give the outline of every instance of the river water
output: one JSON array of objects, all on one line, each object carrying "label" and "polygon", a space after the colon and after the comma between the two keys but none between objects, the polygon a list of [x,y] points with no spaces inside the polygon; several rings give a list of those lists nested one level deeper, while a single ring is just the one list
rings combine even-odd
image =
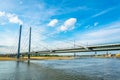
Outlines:
[{"label": "river water", "polygon": [[120,80],[120,59],[112,58],[79,58],[81,59],[65,60],[31,60],[29,64],[27,61],[23,62],[9,61],[0,61],[0,80]]}]

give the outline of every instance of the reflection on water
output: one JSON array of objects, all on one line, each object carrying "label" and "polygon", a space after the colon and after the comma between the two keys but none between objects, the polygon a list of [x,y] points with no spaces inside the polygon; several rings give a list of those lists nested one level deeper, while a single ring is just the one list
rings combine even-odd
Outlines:
[{"label": "reflection on water", "polygon": [[83,59],[65,60],[53,60],[47,61],[49,60],[43,60],[35,61],[37,60],[22,62],[16,61],[18,62],[12,61],[0,61],[0,80],[120,80],[120,75],[119,77],[120,71],[120,60],[118,59],[106,59],[88,58],[83,58]]}]

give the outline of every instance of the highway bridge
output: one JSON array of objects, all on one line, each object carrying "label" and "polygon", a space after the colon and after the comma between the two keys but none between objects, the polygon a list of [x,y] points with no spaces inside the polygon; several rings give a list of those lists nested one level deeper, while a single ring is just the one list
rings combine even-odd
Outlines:
[{"label": "highway bridge", "polygon": [[[76,48],[72,48],[62,49],[48,50],[40,51],[36,51],[35,53],[47,54],[48,53],[67,53],[80,52],[89,52],[102,51],[109,51],[120,50],[120,43],[116,44],[111,44],[97,45],[85,46]],[[35,52],[30,52],[33,53]]]}]

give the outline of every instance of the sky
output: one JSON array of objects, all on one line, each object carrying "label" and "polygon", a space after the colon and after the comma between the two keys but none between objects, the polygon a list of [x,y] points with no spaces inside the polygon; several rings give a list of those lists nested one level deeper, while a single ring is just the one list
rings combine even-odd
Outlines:
[{"label": "sky", "polygon": [[17,51],[18,38],[19,30],[19,26],[22,25],[22,36],[21,49],[22,51],[26,51],[28,47],[29,27],[32,27],[32,51],[45,50],[49,49],[48,50],[64,48],[70,48],[83,46],[101,44],[108,44],[119,43],[120,41],[120,35],[119,37],[120,31],[120,0],[0,0],[0,53],[11,53]]}]

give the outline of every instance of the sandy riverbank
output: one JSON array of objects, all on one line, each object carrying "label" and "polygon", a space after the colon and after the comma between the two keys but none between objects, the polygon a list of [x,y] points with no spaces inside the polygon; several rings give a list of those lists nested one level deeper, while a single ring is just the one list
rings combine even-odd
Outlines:
[{"label": "sandy riverbank", "polygon": [[[56,56],[58,57],[52,56],[54,57],[51,56],[49,57],[32,57],[29,59],[34,60],[63,60],[74,59],[74,57],[62,56]],[[14,60],[18,60],[16,58],[4,57],[0,57],[0,61],[5,61]],[[26,57],[22,58],[24,57],[20,58],[20,60],[27,60],[29,58]]]},{"label": "sandy riverbank", "polygon": [[16,58],[4,57],[0,57],[0,61],[4,61],[11,60],[16,60]]}]

